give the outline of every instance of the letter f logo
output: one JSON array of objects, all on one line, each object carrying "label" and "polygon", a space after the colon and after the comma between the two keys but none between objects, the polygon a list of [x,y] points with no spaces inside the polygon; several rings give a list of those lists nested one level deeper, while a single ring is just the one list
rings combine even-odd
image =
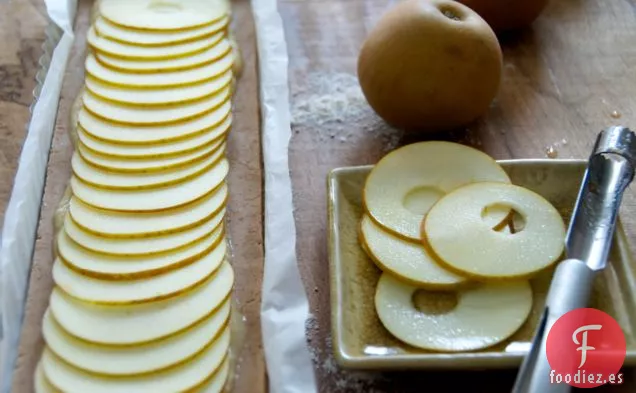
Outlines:
[{"label": "letter f logo", "polygon": [[[586,359],[587,351],[595,350],[595,348],[587,345],[588,340],[588,331],[593,330],[601,330],[602,325],[598,324],[599,325],[588,325],[582,326],[575,330],[572,336],[572,341],[576,344],[581,346],[577,348],[577,351],[581,351],[581,361],[578,367],[580,369],[586,363]],[[577,335],[582,332],[582,339],[580,343],[578,340]]]}]

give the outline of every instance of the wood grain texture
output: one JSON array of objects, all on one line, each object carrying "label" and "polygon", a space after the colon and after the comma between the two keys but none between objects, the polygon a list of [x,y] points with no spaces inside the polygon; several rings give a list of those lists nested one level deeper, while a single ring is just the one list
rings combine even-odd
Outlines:
[{"label": "wood grain texture", "polygon": [[35,75],[39,69],[38,60],[42,53],[41,46],[45,39],[44,29],[47,24],[43,2],[35,0],[10,1],[0,2],[0,223],[4,222],[5,211],[10,195],[22,145],[30,115],[29,108],[33,98],[32,92],[35,86]]},{"label": "wood grain texture", "polygon": [[[326,236],[326,175],[333,168],[351,165],[371,164],[397,146],[419,140],[446,139],[473,145],[498,159],[546,157],[546,149],[552,146],[560,158],[584,158],[589,155],[597,133],[604,128],[618,123],[636,127],[636,25],[636,3],[632,0],[554,0],[532,27],[500,39],[505,58],[503,81],[498,97],[484,118],[466,128],[444,135],[406,136],[386,125],[372,113],[360,92],[355,75],[358,52],[369,30],[393,1],[383,0],[325,0],[313,2],[289,0],[279,0],[279,8],[283,17],[288,44],[293,136],[290,147],[290,164],[294,193],[294,205],[298,236],[297,250],[301,272],[310,300],[312,318],[307,325],[321,391],[332,393],[363,391],[400,393],[405,392],[509,392],[517,371],[459,373],[431,372],[375,374],[343,371],[336,366],[331,353],[328,266]],[[623,203],[622,217],[633,251],[636,244],[636,198],[631,187]],[[628,392],[636,390],[636,375],[627,369],[626,382],[621,386],[599,388],[599,392]]]},{"label": "wood grain texture", "polygon": [[[254,25],[248,0],[236,0],[233,4],[235,38],[243,54],[244,68],[234,97],[233,124],[228,143],[227,152],[231,167],[229,175],[230,200],[228,207],[228,225],[232,246],[232,263],[236,276],[234,298],[245,325],[244,337],[233,387],[233,392],[246,393],[262,393],[266,391],[266,374],[262,352],[260,325],[260,294],[263,258],[262,211],[262,184],[257,62]],[[80,0],[75,25],[76,39],[64,80],[51,152],[30,280],[23,328],[15,371],[12,392],[17,393],[29,393],[33,391],[33,374],[44,344],[41,335],[41,319],[48,305],[49,296],[53,285],[51,271],[53,261],[54,213],[66,190],[71,170],[70,164],[73,148],[69,135],[70,110],[83,85],[86,50],[85,38],[90,21],[91,0]]]}]

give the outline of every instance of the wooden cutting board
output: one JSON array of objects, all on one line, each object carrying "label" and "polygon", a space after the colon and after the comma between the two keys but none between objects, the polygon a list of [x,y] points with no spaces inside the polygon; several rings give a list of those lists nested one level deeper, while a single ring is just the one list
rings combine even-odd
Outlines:
[{"label": "wooden cutting board", "polygon": [[[333,168],[353,165],[372,164],[395,147],[419,140],[440,138],[467,143],[483,150],[498,159],[519,158],[545,158],[549,149],[560,158],[586,158],[590,153],[597,133],[605,127],[618,123],[636,128],[636,7],[633,0],[554,0],[533,27],[501,39],[505,60],[503,83],[495,104],[482,120],[466,129],[449,134],[424,137],[406,137],[387,126],[372,113],[361,94],[355,77],[358,52],[366,35],[388,6],[397,2],[384,0],[333,0],[309,1],[279,0],[279,9],[282,14],[288,44],[293,136],[290,147],[290,160],[298,238],[297,249],[301,271],[310,300],[312,320],[307,324],[321,392],[433,393],[509,393],[517,371],[460,373],[426,372],[376,374],[347,372],[337,367],[332,356],[326,227],[326,175]],[[622,219],[634,252],[636,244],[636,200],[632,187],[623,203]],[[636,390],[636,375],[628,370],[623,386],[599,388],[599,392],[631,392]]]},{"label": "wooden cutting board", "polygon": [[[228,142],[227,152],[231,167],[229,178],[230,200],[228,207],[228,223],[230,236],[233,240],[232,263],[236,273],[235,298],[240,312],[245,318],[245,338],[242,344],[234,387],[234,392],[253,393],[266,392],[266,377],[262,351],[260,327],[260,293],[262,277],[263,249],[262,218],[262,183],[257,64],[253,18],[248,0],[235,0],[233,4],[233,30],[243,55],[244,66],[234,99],[233,126]],[[86,33],[89,28],[92,0],[80,0],[75,23],[76,40],[68,65],[61,94],[59,109],[51,151],[30,280],[24,321],[14,378],[12,393],[28,393],[33,391],[32,378],[43,347],[41,332],[41,320],[47,305],[52,286],[51,269],[53,261],[53,215],[66,189],[71,169],[70,164],[73,147],[68,135],[70,109],[83,84],[84,76],[84,61],[86,54]]]}]

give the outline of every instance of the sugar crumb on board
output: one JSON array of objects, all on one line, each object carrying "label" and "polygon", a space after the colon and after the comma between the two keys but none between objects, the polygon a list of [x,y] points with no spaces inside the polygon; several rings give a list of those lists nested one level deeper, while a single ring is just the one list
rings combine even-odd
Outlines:
[{"label": "sugar crumb on board", "polygon": [[361,137],[366,138],[372,137],[380,139],[385,151],[389,151],[397,147],[404,133],[388,125],[374,113],[364,97],[356,76],[348,73],[334,73],[314,72],[306,76],[307,80],[292,94],[291,123],[295,133],[299,133],[301,128],[310,128],[319,132],[318,140],[336,140],[341,143],[352,142]]},{"label": "sugar crumb on board", "polygon": [[330,334],[325,335],[320,333],[320,324],[317,318],[313,314],[309,314],[305,324],[306,334],[308,340],[311,359],[315,366],[318,374],[325,375],[330,382],[330,386],[320,386],[320,392],[331,393],[357,393],[361,392],[370,393],[384,393],[385,390],[376,389],[376,385],[386,380],[383,375],[379,373],[352,371],[345,370],[339,367],[333,355],[333,350],[332,339]]}]

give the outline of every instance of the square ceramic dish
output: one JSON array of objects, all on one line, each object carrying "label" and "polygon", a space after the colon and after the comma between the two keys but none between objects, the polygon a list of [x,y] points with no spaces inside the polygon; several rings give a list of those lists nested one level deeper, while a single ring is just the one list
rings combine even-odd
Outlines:
[{"label": "square ceramic dish", "polygon": [[[373,166],[340,168],[333,170],[328,177],[329,239],[333,346],[338,363],[343,367],[359,369],[481,369],[518,367],[527,351],[544,305],[551,278],[551,271],[532,279],[534,298],[532,313],[522,328],[506,342],[480,351],[453,353],[434,353],[411,347],[393,338],[382,325],[375,312],[374,293],[381,272],[367,257],[358,244],[358,225],[363,211],[362,194],[365,179]],[[626,236],[619,222],[608,266],[596,280],[590,307],[601,309],[614,317],[623,328],[627,344],[626,365],[636,365],[636,267],[628,250]],[[513,183],[530,189],[544,196],[559,210],[567,224],[571,214],[585,169],[586,161],[574,160],[510,160],[499,162],[509,174]]]}]

